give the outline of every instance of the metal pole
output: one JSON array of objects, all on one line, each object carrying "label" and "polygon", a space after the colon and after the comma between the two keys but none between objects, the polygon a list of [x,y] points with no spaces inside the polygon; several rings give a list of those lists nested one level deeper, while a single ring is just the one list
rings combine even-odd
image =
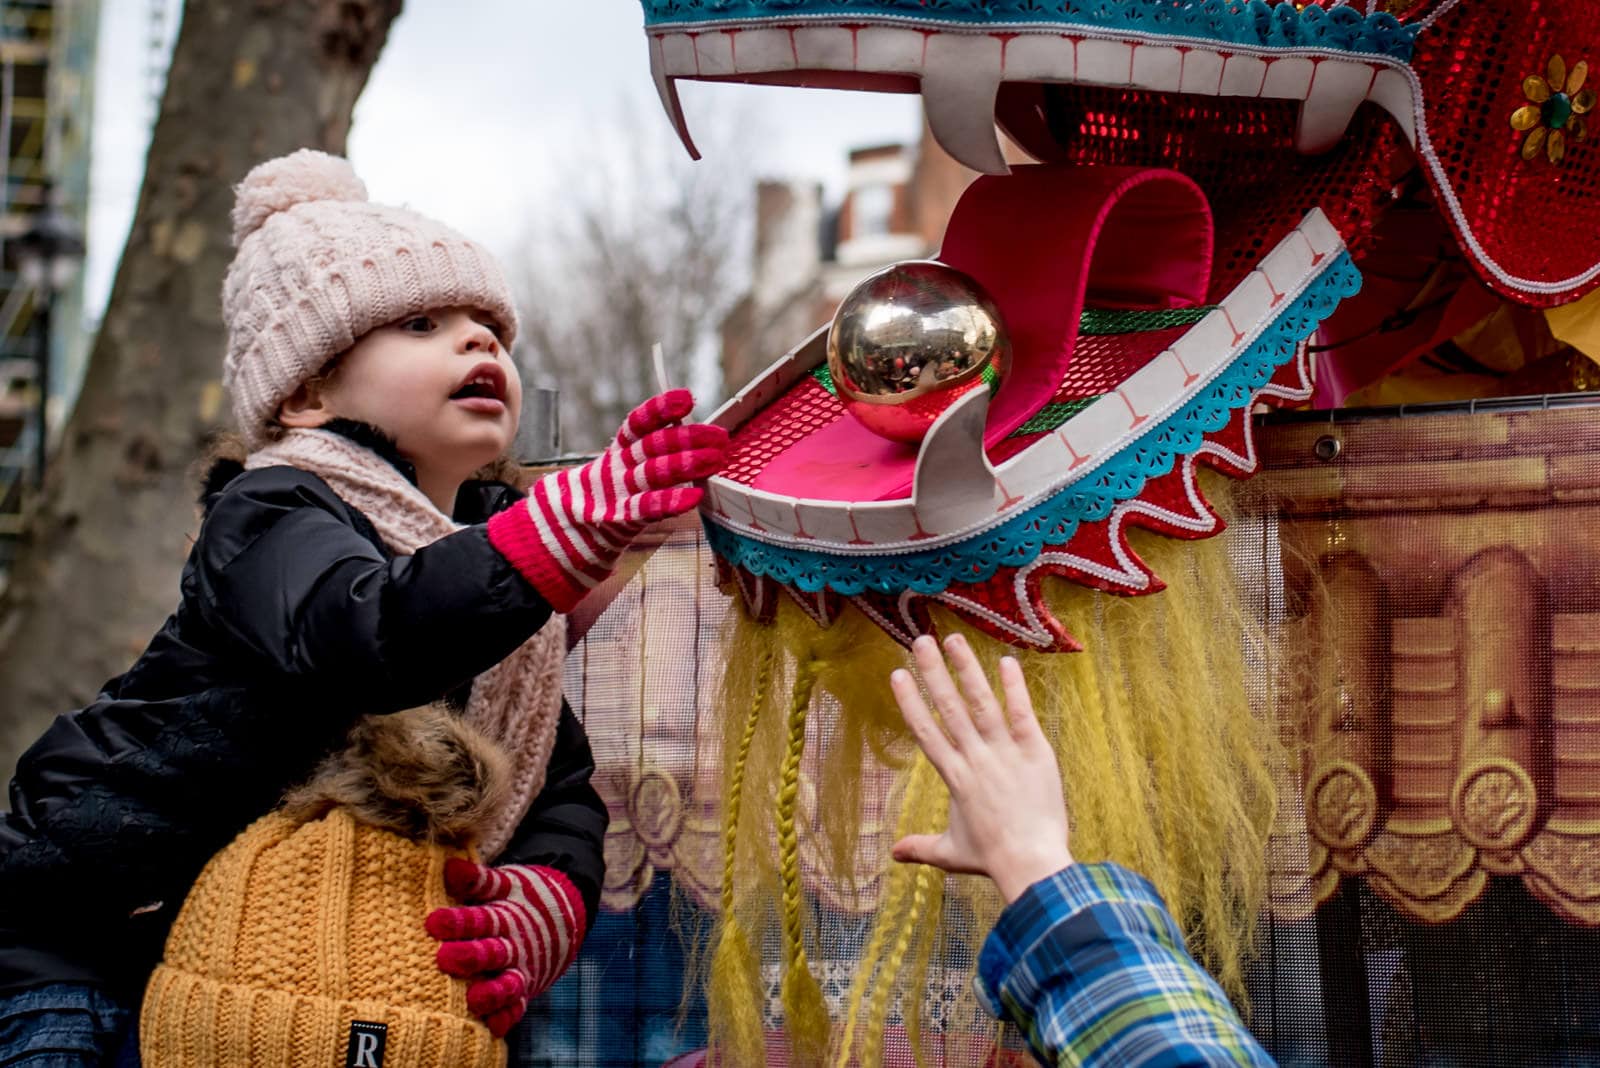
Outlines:
[{"label": "metal pole", "polygon": [[36,486],[43,488],[47,459],[48,428],[47,423],[50,390],[51,336],[51,316],[53,295],[46,284],[35,289],[35,298],[39,303],[35,313],[35,327],[37,332],[36,355],[38,366],[36,371],[37,405]]},{"label": "metal pole", "polygon": [[514,447],[517,460],[523,464],[552,460],[560,456],[559,392],[555,389],[530,386],[524,390],[521,420]]}]

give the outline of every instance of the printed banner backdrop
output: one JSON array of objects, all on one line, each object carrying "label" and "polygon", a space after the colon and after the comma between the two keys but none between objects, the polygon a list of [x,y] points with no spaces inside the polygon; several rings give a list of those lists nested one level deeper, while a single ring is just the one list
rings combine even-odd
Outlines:
[{"label": "printed banner backdrop", "polygon": [[1261,489],[1272,496],[1237,551],[1263,564],[1265,607],[1285,663],[1301,657],[1302,708],[1299,789],[1284,796],[1271,922],[1267,925],[1252,1022],[1283,1063],[1299,1065],[1577,1065],[1600,1058],[1600,735],[1600,408],[1588,397],[1569,407],[1464,406],[1412,409],[1275,425],[1264,436]]},{"label": "printed banner backdrop", "polygon": [[[1283,770],[1272,896],[1252,970],[1247,1019],[1284,1065],[1389,1066],[1559,1065],[1600,1063],[1600,413],[1587,404],[1568,407],[1341,411],[1337,422],[1286,416],[1260,428],[1264,473],[1251,483],[1250,509],[1228,536],[1242,582],[1255,598],[1271,640],[1254,682],[1296,716],[1281,726],[1299,766]],[[711,555],[691,521],[664,531],[654,554],[638,553],[618,591],[567,661],[566,693],[588,728],[612,821],[603,912],[578,964],[532,1011],[514,1038],[513,1065],[654,1068],[705,1046],[705,1001],[683,993],[709,945],[722,885],[722,737],[695,711],[716,700],[724,667],[719,649],[731,604],[715,587]],[[853,887],[831,886],[802,855],[817,941],[810,960],[837,1015],[860,955],[893,825],[896,772],[886,769],[863,801],[861,867]],[[1017,1035],[983,1018],[968,990],[972,917],[949,907],[935,921],[953,936],[924,997],[923,1064],[954,1067],[1029,1063]],[[812,716],[801,785],[801,820],[827,802],[828,714]],[[892,1014],[883,1064],[915,1065],[901,1018]],[[765,951],[775,1006],[778,948]]]}]

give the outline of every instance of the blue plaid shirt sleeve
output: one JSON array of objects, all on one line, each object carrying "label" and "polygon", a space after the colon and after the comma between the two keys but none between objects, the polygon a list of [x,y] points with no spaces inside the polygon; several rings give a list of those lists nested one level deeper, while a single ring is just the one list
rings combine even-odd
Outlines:
[{"label": "blue plaid shirt sleeve", "polygon": [[1010,1019],[1025,1033],[1037,1057],[1052,1066],[1170,1068],[1223,1065],[1270,1066],[1275,1064],[1245,1027],[1216,982],[1189,956],[1181,935],[1150,882],[1114,864],[1076,864],[1032,886],[1005,910],[982,948],[976,984],[978,995],[991,1015]]}]

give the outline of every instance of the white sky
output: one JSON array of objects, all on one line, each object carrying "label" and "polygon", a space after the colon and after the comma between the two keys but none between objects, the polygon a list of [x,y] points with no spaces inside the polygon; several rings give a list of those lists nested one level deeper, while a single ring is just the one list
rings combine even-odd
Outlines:
[{"label": "white sky", "polygon": [[[525,0],[408,0],[356,111],[348,152],[376,201],[406,204],[441,219],[508,256],[532,212],[564,172],[560,158],[593,137],[596,125],[614,128],[629,109],[666,128],[649,70],[641,11],[635,0],[583,0],[577,3]],[[738,165],[755,176],[821,180],[837,199],[850,147],[915,138],[919,128],[918,102],[915,97],[680,82],[692,131],[697,113],[737,111],[745,130],[737,162],[707,157],[699,166]],[[151,113],[145,93],[150,9],[143,0],[109,0],[103,4],[98,68],[86,306],[94,318],[103,305],[136,200]]]}]

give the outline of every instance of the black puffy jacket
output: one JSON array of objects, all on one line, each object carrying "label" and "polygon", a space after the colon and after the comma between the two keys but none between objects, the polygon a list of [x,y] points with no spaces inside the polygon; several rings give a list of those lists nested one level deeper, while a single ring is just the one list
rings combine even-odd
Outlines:
[{"label": "black puffy jacket", "polygon": [[[109,682],[91,706],[59,717],[19,760],[8,812],[0,821],[0,992],[56,981],[92,982],[134,998],[160,956],[167,929],[202,866],[337,746],[357,718],[448,698],[462,705],[472,678],[504,657],[546,623],[552,609],[489,542],[483,521],[520,498],[500,483],[468,483],[457,498],[456,519],[473,524],[406,557],[389,554],[367,517],[342,502],[321,478],[290,467],[271,467],[239,474],[206,498],[206,517],[182,574],[180,605],[130,670]],[[574,879],[594,920],[602,878],[606,808],[589,782],[594,763],[583,727],[564,704],[545,785],[498,862],[549,864]]]}]

